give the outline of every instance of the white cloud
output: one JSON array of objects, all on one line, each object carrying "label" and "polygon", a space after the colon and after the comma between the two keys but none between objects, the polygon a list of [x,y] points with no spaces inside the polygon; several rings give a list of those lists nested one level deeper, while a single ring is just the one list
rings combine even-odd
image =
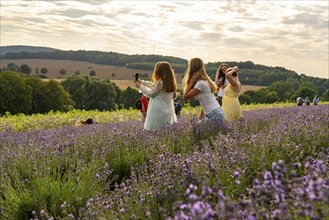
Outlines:
[{"label": "white cloud", "polygon": [[284,67],[303,74],[329,78],[328,61],[328,1],[322,1],[51,1],[21,1],[1,0],[0,4],[1,10],[1,45],[25,45],[48,46],[65,50],[76,50],[80,49],[89,50],[112,51],[130,54],[157,54],[175,56],[187,59],[194,57],[201,57],[205,62],[222,61],[245,61],[249,60],[259,64]]}]

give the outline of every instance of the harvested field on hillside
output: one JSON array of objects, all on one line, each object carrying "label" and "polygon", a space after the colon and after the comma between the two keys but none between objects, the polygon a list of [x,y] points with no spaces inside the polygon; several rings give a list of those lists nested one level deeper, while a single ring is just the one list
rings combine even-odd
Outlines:
[{"label": "harvested field on hillside", "polygon": [[[31,67],[32,71],[31,75],[36,75],[36,69],[38,68],[40,73],[41,68],[45,67],[48,69],[48,73],[46,75],[49,79],[53,79],[62,80],[75,73],[75,72],[80,70],[81,76],[87,76],[92,69],[96,72],[96,77],[109,79],[117,85],[120,89],[125,89],[129,86],[134,88],[133,75],[138,72],[139,73],[146,73],[151,77],[153,71],[147,70],[129,69],[122,67],[106,65],[97,64],[93,64],[88,62],[81,61],[65,60],[41,59],[4,59],[0,61],[0,68],[6,67],[10,63],[14,63],[19,66],[23,64],[27,64]],[[242,93],[248,90],[257,90],[262,88],[266,88],[265,86],[243,85],[241,93]],[[181,82],[183,73],[176,73],[179,88],[181,88]],[[63,78],[59,73],[59,70],[63,68],[66,70],[66,74]]]},{"label": "harvested field on hillside", "polygon": [[[27,64],[31,67],[32,71],[31,75],[36,75],[36,68],[39,68],[39,75],[41,68],[45,67],[48,69],[48,73],[45,75],[49,78],[53,78],[57,79],[64,78],[59,74],[59,70],[63,68],[66,70],[66,77],[72,75],[77,71],[80,71],[81,75],[84,76],[90,75],[89,74],[92,69],[96,72],[96,76],[102,78],[114,79],[119,80],[126,80],[132,78],[135,73],[147,73],[151,78],[152,71],[150,70],[128,69],[124,67],[96,64],[91,63],[82,61],[64,60],[44,59],[4,59],[0,61],[0,68],[6,67],[10,63],[14,63],[19,66],[23,64]],[[183,74],[180,73],[176,73],[178,78]]]}]

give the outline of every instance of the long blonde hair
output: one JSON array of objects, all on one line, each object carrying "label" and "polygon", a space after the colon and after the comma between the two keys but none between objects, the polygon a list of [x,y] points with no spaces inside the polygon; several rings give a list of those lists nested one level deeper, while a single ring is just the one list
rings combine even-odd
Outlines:
[{"label": "long blonde hair", "polygon": [[203,61],[199,58],[192,58],[189,62],[189,64],[184,77],[183,84],[184,91],[185,91],[189,84],[192,77],[195,72],[200,73],[200,76],[201,80],[207,80],[210,88],[212,92],[215,92],[216,90],[216,86],[215,84],[210,78],[206,72]]},{"label": "long blonde hair", "polygon": [[174,72],[174,71],[171,66],[168,62],[157,62],[155,65],[154,70],[152,76],[152,81],[154,84],[160,80],[164,81],[163,82],[163,91],[166,92],[175,92],[177,87],[176,78]]}]

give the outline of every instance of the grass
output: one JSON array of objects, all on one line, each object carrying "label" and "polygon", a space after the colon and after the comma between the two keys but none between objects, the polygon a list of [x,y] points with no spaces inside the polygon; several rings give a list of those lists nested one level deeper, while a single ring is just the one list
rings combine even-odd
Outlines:
[{"label": "grass", "polygon": [[[129,121],[132,120],[139,121],[141,117],[139,110],[133,109],[129,110],[119,110],[110,112],[106,111],[101,112],[96,110],[92,111],[78,110],[73,110],[65,113],[52,111],[47,114],[40,114],[26,115],[22,114],[14,115],[7,114],[7,115],[1,117],[0,132],[8,130],[15,132],[22,131],[28,131],[46,129],[55,129],[59,128],[63,126],[73,126],[80,120],[85,120],[88,118],[93,118],[96,122],[101,124],[106,123]],[[283,103],[263,104],[241,105],[242,111],[249,111],[253,110],[266,109],[287,107],[291,107],[297,104],[285,102]],[[200,113],[201,109],[200,107],[196,107],[184,106],[182,110],[181,115],[186,118],[190,118]],[[329,104],[329,102],[320,102],[320,105]]]}]

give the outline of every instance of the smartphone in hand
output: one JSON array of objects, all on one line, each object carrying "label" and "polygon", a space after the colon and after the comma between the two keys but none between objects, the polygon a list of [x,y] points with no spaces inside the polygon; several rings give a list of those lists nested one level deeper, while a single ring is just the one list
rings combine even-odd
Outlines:
[{"label": "smartphone in hand", "polygon": [[139,73],[136,73],[134,76],[135,81],[138,81],[139,77]]}]

